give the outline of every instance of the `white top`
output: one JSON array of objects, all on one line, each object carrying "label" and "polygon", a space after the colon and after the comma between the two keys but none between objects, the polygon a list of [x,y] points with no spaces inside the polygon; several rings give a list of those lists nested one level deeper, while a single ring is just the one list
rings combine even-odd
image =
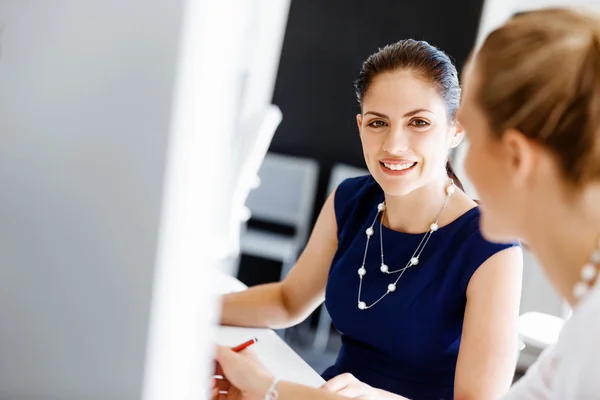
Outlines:
[{"label": "white top", "polygon": [[556,346],[545,350],[535,364],[529,369],[527,373],[510,391],[502,400],[542,399],[555,400],[585,400],[600,399],[600,283],[597,283],[591,293],[574,309],[572,316],[565,324]]}]

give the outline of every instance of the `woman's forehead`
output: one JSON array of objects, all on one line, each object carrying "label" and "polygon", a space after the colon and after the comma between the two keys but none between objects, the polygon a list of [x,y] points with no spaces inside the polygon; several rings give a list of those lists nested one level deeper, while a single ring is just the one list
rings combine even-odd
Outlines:
[{"label": "woman's forehead", "polygon": [[446,106],[444,101],[435,87],[431,84],[411,73],[406,71],[397,71],[378,75],[371,83],[363,100],[363,111],[367,111],[371,108],[376,108],[379,112],[398,113],[403,113],[417,109],[425,109],[435,113],[438,112],[445,112]]}]

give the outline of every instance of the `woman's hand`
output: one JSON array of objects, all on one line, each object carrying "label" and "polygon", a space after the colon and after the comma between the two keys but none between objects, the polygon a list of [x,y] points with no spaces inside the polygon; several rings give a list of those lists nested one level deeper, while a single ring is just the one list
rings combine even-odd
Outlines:
[{"label": "woman's hand", "polygon": [[378,390],[362,382],[349,373],[344,373],[333,378],[324,384],[321,388],[325,390],[339,394],[348,397],[363,400],[374,400],[379,398],[378,394]]},{"label": "woman's hand", "polygon": [[217,351],[216,355],[217,367],[216,375],[221,375],[224,379],[215,379],[213,389],[213,400],[263,400],[274,378],[250,351],[247,350],[237,354],[227,347],[217,346]]}]

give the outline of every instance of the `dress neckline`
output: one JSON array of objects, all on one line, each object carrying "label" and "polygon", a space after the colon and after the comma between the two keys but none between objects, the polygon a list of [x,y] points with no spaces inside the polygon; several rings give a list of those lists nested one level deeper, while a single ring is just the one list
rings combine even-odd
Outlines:
[{"label": "dress neckline", "polygon": [[[478,206],[475,206],[470,209],[466,211],[455,219],[449,223],[441,227],[437,231],[437,233],[444,232],[450,228],[455,226],[468,217],[480,211]],[[382,226],[384,231],[395,234],[409,236],[421,236],[427,232],[414,233],[410,233],[399,231],[389,228],[383,224],[379,218],[378,221]]]}]

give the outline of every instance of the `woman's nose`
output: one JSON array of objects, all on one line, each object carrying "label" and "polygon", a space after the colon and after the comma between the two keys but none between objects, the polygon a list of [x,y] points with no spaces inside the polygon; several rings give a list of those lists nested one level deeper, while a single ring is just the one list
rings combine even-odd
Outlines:
[{"label": "woman's nose", "polygon": [[397,130],[390,131],[383,145],[383,150],[390,154],[401,154],[407,151],[410,147],[408,134],[402,129],[395,129]]}]

